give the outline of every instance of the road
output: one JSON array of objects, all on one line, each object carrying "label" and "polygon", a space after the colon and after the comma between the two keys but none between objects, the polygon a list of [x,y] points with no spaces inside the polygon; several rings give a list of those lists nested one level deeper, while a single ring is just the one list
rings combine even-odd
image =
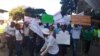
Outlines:
[{"label": "road", "polygon": [[[92,45],[90,49],[89,54],[88,56],[100,56],[100,46],[94,46]],[[7,56],[8,55],[8,51],[7,48],[3,48],[5,49],[0,49],[0,56]],[[24,51],[23,55],[24,54],[23,56],[29,56],[28,53],[29,52]],[[67,54],[67,56],[68,56],[68,55]],[[82,54],[82,56],[83,56],[83,55]]]}]

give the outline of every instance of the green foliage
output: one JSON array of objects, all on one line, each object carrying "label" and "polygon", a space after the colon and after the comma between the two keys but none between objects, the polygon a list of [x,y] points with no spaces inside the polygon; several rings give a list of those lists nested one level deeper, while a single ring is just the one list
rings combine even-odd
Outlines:
[{"label": "green foliage", "polygon": [[24,10],[22,6],[18,6],[20,7],[17,7],[11,10],[9,13],[10,16],[15,16],[17,14],[24,14]]}]

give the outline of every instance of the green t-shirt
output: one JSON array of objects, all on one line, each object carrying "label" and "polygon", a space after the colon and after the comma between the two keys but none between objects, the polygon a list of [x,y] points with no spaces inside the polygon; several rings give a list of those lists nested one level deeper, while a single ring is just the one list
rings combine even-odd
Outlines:
[{"label": "green t-shirt", "polygon": [[84,30],[82,31],[83,35],[83,39],[86,40],[92,40],[93,36],[93,30]]},{"label": "green t-shirt", "polygon": [[100,38],[100,29],[98,29],[98,38]]},{"label": "green t-shirt", "polygon": [[96,37],[98,36],[98,30],[94,29],[93,32],[94,30],[93,34],[95,38]]}]

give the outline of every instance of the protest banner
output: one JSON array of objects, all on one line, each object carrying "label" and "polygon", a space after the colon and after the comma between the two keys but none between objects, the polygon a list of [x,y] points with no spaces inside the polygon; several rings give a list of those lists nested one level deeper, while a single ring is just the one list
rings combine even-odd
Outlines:
[{"label": "protest banner", "polygon": [[56,42],[59,44],[70,45],[70,36],[68,32],[67,32],[63,34],[61,33],[57,34],[56,37]]},{"label": "protest banner", "polygon": [[84,25],[91,25],[91,17],[89,16],[84,16],[76,15],[72,15],[71,18],[71,24],[75,24]]}]

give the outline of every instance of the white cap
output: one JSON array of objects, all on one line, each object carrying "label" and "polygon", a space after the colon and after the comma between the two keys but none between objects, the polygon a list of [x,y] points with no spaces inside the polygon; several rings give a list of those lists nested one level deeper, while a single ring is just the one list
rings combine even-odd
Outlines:
[{"label": "white cap", "polygon": [[42,30],[43,34],[45,34],[49,35],[50,33],[49,29],[45,28],[43,29]]}]

